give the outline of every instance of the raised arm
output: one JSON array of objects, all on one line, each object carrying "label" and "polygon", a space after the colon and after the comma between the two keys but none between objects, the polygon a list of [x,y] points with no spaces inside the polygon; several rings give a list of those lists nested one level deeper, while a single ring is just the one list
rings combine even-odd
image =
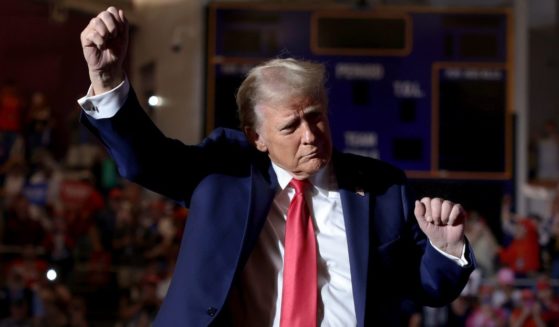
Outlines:
[{"label": "raised arm", "polygon": [[125,80],[123,62],[128,44],[128,24],[122,11],[111,6],[91,20],[81,35],[84,57],[87,63],[92,84],[90,94],[78,101],[84,110],[80,120],[107,148],[111,156],[115,161],[121,176],[188,206],[193,191],[204,178],[212,173],[227,174],[238,174],[246,171],[247,163],[248,143],[242,134],[231,131],[217,130],[199,145],[186,145],[179,141],[166,137],[155,125],[141,107],[133,90]]},{"label": "raised arm", "polygon": [[81,41],[84,57],[87,64],[93,92],[97,95],[111,90],[121,83],[124,79],[123,63],[127,53],[129,34],[129,26],[123,11],[119,10],[114,7],[109,7],[107,10],[103,11],[93,18],[81,34]]}]

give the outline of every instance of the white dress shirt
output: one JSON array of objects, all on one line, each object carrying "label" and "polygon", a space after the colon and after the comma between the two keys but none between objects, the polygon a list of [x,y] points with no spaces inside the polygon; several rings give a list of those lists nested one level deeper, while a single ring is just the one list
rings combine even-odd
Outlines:
[{"label": "white dress shirt", "polygon": [[[315,227],[318,249],[318,289],[319,293],[318,312],[318,319],[320,326],[356,326],[356,319],[351,280],[348,246],[340,194],[337,189],[337,182],[330,166],[326,166],[309,179],[313,186],[312,191],[305,194]],[[239,277],[239,283],[231,290],[230,299],[231,312],[236,326],[278,326],[281,314],[281,302],[285,225],[288,207],[295,191],[288,185],[292,177],[288,172],[272,163],[280,187],[275,196],[273,204],[256,245],[248,260],[244,270]],[[93,96],[91,86],[87,95],[77,100],[85,113],[96,119],[110,118],[115,115],[125,102],[130,88],[130,82],[126,79],[114,89],[103,94]],[[466,266],[468,262],[465,257],[465,246],[461,258],[452,256],[434,247],[439,252],[461,266]]]},{"label": "white dress shirt", "polygon": [[[335,178],[329,167],[325,167],[309,179],[313,188],[306,191],[305,195],[314,224],[318,248],[318,320],[320,326],[356,326],[356,319],[351,280],[348,246],[340,196]],[[236,326],[279,326],[281,312],[284,245],[285,227],[288,207],[295,193],[294,189],[288,185],[292,178],[288,172],[272,163],[280,186],[274,198],[273,204],[256,245],[248,260],[238,286],[231,294],[232,311]]]}]

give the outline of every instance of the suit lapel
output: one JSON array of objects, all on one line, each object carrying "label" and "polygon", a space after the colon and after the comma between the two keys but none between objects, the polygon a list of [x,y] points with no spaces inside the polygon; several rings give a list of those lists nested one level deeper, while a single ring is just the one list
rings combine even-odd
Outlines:
[{"label": "suit lapel", "polygon": [[246,229],[245,230],[244,241],[241,262],[243,267],[258,239],[263,226],[266,220],[272,204],[278,184],[276,175],[267,157],[263,157],[257,154],[258,159],[254,161],[257,163],[251,167],[251,182],[249,206]]},{"label": "suit lapel", "polygon": [[334,167],[340,190],[343,211],[348,245],[352,283],[355,308],[358,326],[363,326],[364,322],[366,302],[369,249],[369,227],[370,213],[369,202],[370,196],[363,186],[364,180],[359,171],[355,171],[355,167],[345,167],[345,163],[339,156],[334,156]]},{"label": "suit lapel", "polygon": [[[364,326],[367,285],[369,248],[369,211],[369,194],[362,186],[364,180],[359,171],[355,171],[353,167],[347,167],[344,161],[340,159],[340,155],[334,155],[333,163],[340,192],[347,236],[353,292],[357,321],[359,326]],[[240,268],[244,265],[256,243],[268,214],[278,186],[277,178],[267,157],[261,157],[252,168],[251,179],[250,200],[242,254]]]}]

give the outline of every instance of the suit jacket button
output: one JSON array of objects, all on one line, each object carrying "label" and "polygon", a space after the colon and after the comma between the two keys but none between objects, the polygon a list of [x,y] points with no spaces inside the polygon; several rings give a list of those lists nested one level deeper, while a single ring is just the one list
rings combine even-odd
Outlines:
[{"label": "suit jacket button", "polygon": [[214,317],[217,312],[217,309],[213,307],[209,307],[207,311],[207,314],[212,317]]}]

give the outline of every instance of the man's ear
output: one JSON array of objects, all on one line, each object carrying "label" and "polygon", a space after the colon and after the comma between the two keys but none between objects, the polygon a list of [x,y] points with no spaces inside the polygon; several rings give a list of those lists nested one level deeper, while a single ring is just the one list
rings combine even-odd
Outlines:
[{"label": "man's ear", "polygon": [[249,127],[244,127],[244,131],[249,140],[259,151],[263,152],[267,152],[268,150],[266,145],[260,134],[256,132],[253,128]]}]

